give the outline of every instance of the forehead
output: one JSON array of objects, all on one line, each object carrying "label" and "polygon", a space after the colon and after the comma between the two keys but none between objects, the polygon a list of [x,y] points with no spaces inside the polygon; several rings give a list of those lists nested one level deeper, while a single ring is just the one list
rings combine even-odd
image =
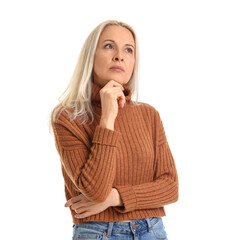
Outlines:
[{"label": "forehead", "polygon": [[119,26],[107,26],[102,32],[99,38],[99,42],[101,42],[107,39],[114,40],[116,42],[120,42],[126,44],[130,44],[134,45],[134,39],[132,33],[126,28]]}]

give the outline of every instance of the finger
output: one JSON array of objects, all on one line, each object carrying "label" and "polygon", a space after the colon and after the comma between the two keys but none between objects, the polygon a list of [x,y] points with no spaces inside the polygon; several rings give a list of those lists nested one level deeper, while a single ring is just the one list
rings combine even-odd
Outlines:
[{"label": "finger", "polygon": [[72,198],[68,200],[64,206],[66,207],[70,207],[73,203],[79,202],[82,198],[80,194],[79,196],[72,197]]},{"label": "finger", "polygon": [[83,213],[74,215],[75,218],[83,218],[88,217],[92,215],[95,215],[89,212],[85,212]]},{"label": "finger", "polygon": [[106,85],[108,87],[120,87],[123,92],[124,88],[122,85],[122,84],[119,83],[114,80],[110,80]]},{"label": "finger", "polygon": [[115,94],[115,96],[114,96],[117,101],[118,105],[118,107],[123,108],[125,104],[126,100],[124,95],[122,92],[122,95],[120,91],[119,93]]},{"label": "finger", "polygon": [[126,100],[125,95],[122,93],[118,100],[119,105],[122,109],[124,107]]},{"label": "finger", "polygon": [[110,88],[110,92],[113,96],[118,102],[118,105],[122,108],[124,105],[126,101],[125,95],[124,94],[122,90],[121,92],[121,88],[115,87],[111,89]]}]

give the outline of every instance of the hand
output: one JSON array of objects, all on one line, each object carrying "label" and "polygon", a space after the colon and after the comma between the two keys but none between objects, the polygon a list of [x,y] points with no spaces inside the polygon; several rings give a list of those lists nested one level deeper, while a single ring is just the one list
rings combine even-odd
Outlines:
[{"label": "hand", "polygon": [[[92,201],[88,199],[82,194],[78,195],[80,196],[73,197],[66,202],[65,207],[69,207],[77,213],[75,216],[75,217],[79,218],[83,218],[100,213],[106,209],[111,206],[112,202],[110,199],[111,199],[111,192],[104,202],[98,203]],[[79,192],[79,191],[74,185],[75,190]]]},{"label": "hand", "polygon": [[108,119],[115,120],[117,116],[118,112],[118,105],[122,108],[123,108],[126,101],[125,96],[123,92],[124,88],[123,88],[122,84],[119,83],[113,80],[110,80],[100,91],[101,102],[102,108],[102,116],[104,119]]}]

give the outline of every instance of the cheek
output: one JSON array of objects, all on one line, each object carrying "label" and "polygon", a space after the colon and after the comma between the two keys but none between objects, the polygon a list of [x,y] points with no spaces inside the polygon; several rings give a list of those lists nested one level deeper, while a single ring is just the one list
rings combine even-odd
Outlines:
[{"label": "cheek", "polygon": [[135,61],[134,59],[130,59],[129,64],[129,72],[133,72]]},{"label": "cheek", "polygon": [[101,69],[100,67],[101,65],[101,59],[99,57],[95,57],[94,62],[94,70],[97,74]]},{"label": "cheek", "polygon": [[97,70],[103,70],[104,65],[108,64],[107,63],[107,58],[108,60],[107,56],[106,56],[103,54],[96,54],[94,61],[94,68]]}]

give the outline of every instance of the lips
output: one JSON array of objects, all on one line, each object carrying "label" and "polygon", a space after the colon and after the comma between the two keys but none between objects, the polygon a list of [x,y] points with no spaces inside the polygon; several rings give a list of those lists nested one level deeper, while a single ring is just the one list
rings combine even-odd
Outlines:
[{"label": "lips", "polygon": [[124,73],[124,68],[120,66],[114,66],[110,68],[110,69],[118,71],[123,71]]}]

